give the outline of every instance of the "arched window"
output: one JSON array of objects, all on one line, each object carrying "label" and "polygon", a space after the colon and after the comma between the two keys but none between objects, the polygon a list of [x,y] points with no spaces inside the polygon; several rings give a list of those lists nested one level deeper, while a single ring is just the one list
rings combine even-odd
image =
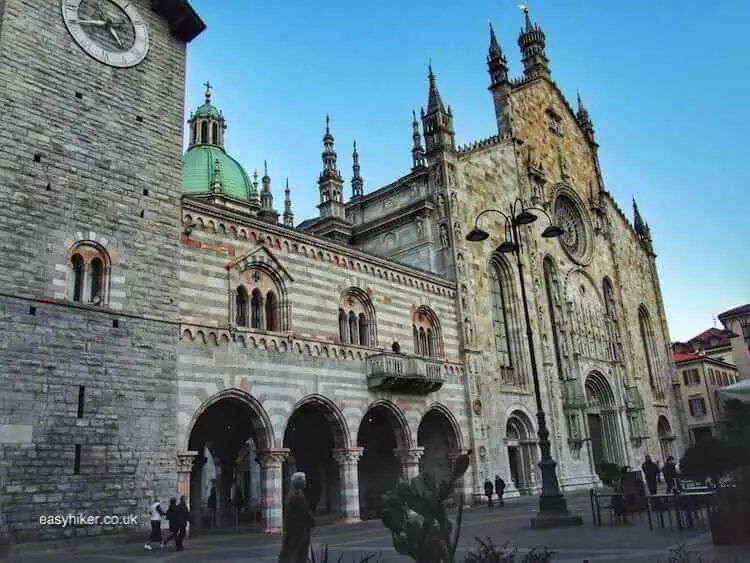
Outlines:
[{"label": "arched window", "polygon": [[360,313],[358,318],[359,326],[359,344],[363,346],[369,346],[369,328],[367,319],[364,313]]},{"label": "arched window", "polygon": [[350,311],[348,317],[349,324],[350,344],[359,344],[359,328],[357,316],[354,311]]},{"label": "arched window", "polygon": [[206,121],[200,123],[201,131],[201,143],[203,144],[207,144],[208,142],[208,125]]},{"label": "arched window", "polygon": [[368,294],[359,288],[351,287],[343,293],[338,311],[339,341],[343,344],[351,344],[365,346],[377,346],[377,340],[374,308]]},{"label": "arched window", "polygon": [[193,123],[192,128],[192,144],[194,144],[197,142],[198,134],[198,125],[197,123]]},{"label": "arched window", "polygon": [[609,351],[612,359],[617,359],[618,355],[617,345],[619,338],[616,324],[617,320],[617,310],[614,292],[610,279],[605,277],[602,282],[602,289],[606,315],[607,317]]},{"label": "arched window", "polygon": [[348,343],[349,341],[348,321],[346,313],[343,309],[339,309],[339,318],[338,316],[339,324],[339,338],[340,342],[344,343]]},{"label": "arched window", "polygon": [[218,125],[215,121],[211,126],[211,143],[214,144],[218,144]]},{"label": "arched window", "polygon": [[662,392],[657,365],[655,336],[649,314],[645,307],[646,306],[640,305],[638,312],[639,329],[650,386],[657,396],[661,396]]},{"label": "arched window", "polygon": [[81,241],[74,245],[71,253],[68,276],[68,298],[75,302],[104,306],[108,305],[110,270],[111,263],[108,252],[95,241]]},{"label": "arched window", "polygon": [[74,254],[71,258],[71,262],[73,278],[72,300],[76,302],[81,302],[83,297],[85,265],[84,266],[84,261],[80,254]]},{"label": "arched window", "polygon": [[497,357],[497,363],[503,383],[511,385],[525,386],[529,381],[526,364],[523,360],[527,355],[525,345],[522,337],[523,333],[520,312],[518,308],[520,301],[516,296],[514,277],[512,271],[502,256],[494,256],[490,263],[490,301],[493,323],[493,333]]},{"label": "arched window", "polygon": [[427,307],[421,306],[416,309],[413,318],[414,352],[416,355],[435,358],[442,357],[442,345],[440,335],[441,333],[440,324],[437,317],[433,311]]},{"label": "arched window", "polygon": [[248,300],[247,291],[244,286],[240,286],[236,289],[235,306],[235,321],[237,326],[246,327],[247,325]]},{"label": "arched window", "polygon": [[270,331],[274,331],[278,330],[277,313],[277,308],[278,302],[275,294],[273,291],[269,291],[265,297],[265,312],[266,330]]},{"label": "arched window", "polygon": [[551,259],[546,257],[543,264],[547,305],[551,324],[555,361],[557,367],[558,379],[562,380],[565,379],[565,371],[562,363],[563,359],[561,344],[563,336],[561,333],[561,325],[562,325],[559,288],[557,281],[555,269]]},{"label": "arched window", "polygon": [[262,298],[260,290],[256,288],[252,291],[250,305],[251,319],[251,328],[259,329],[262,328]]},{"label": "arched window", "polygon": [[104,267],[101,258],[95,257],[90,264],[90,302],[97,304],[101,303],[103,295]]}]

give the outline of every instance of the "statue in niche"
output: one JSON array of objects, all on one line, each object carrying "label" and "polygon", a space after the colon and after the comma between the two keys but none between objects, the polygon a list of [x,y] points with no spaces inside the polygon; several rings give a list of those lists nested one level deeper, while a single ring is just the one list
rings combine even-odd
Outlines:
[{"label": "statue in niche", "polygon": [[423,218],[419,217],[416,220],[416,225],[417,233],[420,237],[424,235],[424,222]]},{"label": "statue in niche", "polygon": [[444,198],[442,194],[438,194],[436,199],[438,211],[439,216],[443,216],[445,207],[445,202]]},{"label": "statue in niche", "polygon": [[454,210],[457,209],[458,202],[457,195],[455,191],[452,191],[450,195],[451,206]]},{"label": "statue in niche", "polygon": [[560,171],[561,178],[564,180],[568,180],[570,178],[567,161],[561,151],[558,151],[558,156]]},{"label": "statue in niche", "polygon": [[473,342],[473,338],[474,334],[473,327],[471,322],[467,317],[464,322],[464,330],[466,342],[469,343]]},{"label": "statue in niche", "polygon": [[460,252],[457,256],[457,268],[460,275],[464,275],[465,271],[465,262],[462,254]]},{"label": "statue in niche", "polygon": [[466,285],[462,283],[461,288],[461,299],[462,307],[464,311],[467,311],[469,307],[468,290]]},{"label": "statue in niche", "polygon": [[419,188],[417,184],[413,182],[410,186],[410,194],[412,198],[414,198],[418,197],[419,193]]},{"label": "statue in niche", "polygon": [[462,236],[462,231],[461,226],[459,222],[455,222],[457,223],[454,223],[454,235],[455,233],[456,240],[461,240]]},{"label": "statue in niche", "polygon": [[440,243],[442,248],[449,248],[449,237],[448,230],[445,224],[440,224]]}]

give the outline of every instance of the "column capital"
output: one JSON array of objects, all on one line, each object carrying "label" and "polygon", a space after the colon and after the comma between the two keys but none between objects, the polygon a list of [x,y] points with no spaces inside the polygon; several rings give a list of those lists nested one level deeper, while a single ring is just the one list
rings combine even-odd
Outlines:
[{"label": "column capital", "polygon": [[424,453],[424,447],[417,447],[415,448],[403,448],[394,450],[394,454],[405,463],[418,463],[420,459]]},{"label": "column capital", "polygon": [[274,467],[281,468],[283,463],[289,455],[291,449],[285,448],[276,448],[274,449],[267,449],[258,451],[258,458],[262,467],[265,468],[272,468]]},{"label": "column capital", "polygon": [[332,450],[332,455],[334,460],[341,465],[356,465],[363,454],[364,448],[362,447],[357,447],[353,448],[338,448]]},{"label": "column capital", "polygon": [[181,451],[177,453],[178,469],[179,472],[191,472],[194,464],[198,456],[199,451]]}]

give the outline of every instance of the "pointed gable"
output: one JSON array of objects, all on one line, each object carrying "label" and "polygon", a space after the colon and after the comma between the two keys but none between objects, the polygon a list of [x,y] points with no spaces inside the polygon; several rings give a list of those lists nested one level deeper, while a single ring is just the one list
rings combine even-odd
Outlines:
[{"label": "pointed gable", "polygon": [[226,266],[227,271],[233,269],[240,272],[256,269],[275,272],[287,283],[294,281],[293,277],[274,255],[268,247],[261,245],[249,253],[229,262]]}]

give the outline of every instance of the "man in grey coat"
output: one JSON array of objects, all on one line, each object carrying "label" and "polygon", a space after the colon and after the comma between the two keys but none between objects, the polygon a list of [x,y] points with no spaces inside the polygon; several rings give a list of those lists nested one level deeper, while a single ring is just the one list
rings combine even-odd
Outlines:
[{"label": "man in grey coat", "polygon": [[311,511],[304,493],[306,482],[306,473],[299,472],[292,475],[291,480],[291,490],[286,500],[284,515],[283,535],[281,552],[278,559],[278,563],[307,563],[311,539],[311,530],[315,525],[315,519]]}]

